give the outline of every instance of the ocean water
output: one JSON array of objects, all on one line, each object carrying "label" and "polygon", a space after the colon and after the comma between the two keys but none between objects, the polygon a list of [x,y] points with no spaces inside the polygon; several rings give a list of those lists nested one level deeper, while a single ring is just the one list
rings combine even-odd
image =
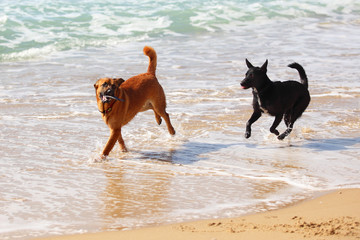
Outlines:
[{"label": "ocean water", "polygon": [[[279,208],[332,189],[360,187],[360,78],[358,65],[360,61],[360,2],[355,0],[331,1],[282,1],[278,0],[256,1],[235,0],[221,1],[186,0],[180,1],[134,1],[2,0],[0,7],[0,239],[30,239],[44,236],[128,229],[201,219],[232,217]],[[99,77],[121,77],[125,79],[146,71],[148,62],[141,50],[146,44],[154,47],[158,55],[157,76],[166,93],[169,113],[177,134],[173,137],[168,134],[165,125],[158,126],[151,111],[140,113],[122,131],[129,153],[122,153],[117,145],[105,162],[95,162],[107,140],[110,132],[98,113],[93,85]],[[280,142],[268,131],[274,117],[265,115],[254,124],[251,139],[244,139],[245,124],[252,112],[252,91],[241,89],[239,84],[246,72],[245,57],[257,66],[269,59],[268,74],[272,80],[299,79],[298,72],[285,66],[294,61],[301,63],[308,74],[311,103],[286,140]],[[278,128],[280,132],[286,129],[282,122]]]}]

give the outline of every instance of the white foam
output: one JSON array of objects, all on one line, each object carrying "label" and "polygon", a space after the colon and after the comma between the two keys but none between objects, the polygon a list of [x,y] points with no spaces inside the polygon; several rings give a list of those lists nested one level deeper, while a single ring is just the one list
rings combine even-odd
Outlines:
[{"label": "white foam", "polygon": [[10,61],[14,61],[32,59],[37,58],[37,59],[46,57],[58,51],[56,47],[51,45],[40,48],[32,48],[19,52],[15,52],[8,54],[2,54],[2,58],[5,60]]},{"label": "white foam", "polygon": [[[32,222],[22,221],[20,220],[15,223],[9,223],[9,221],[8,219],[4,220],[4,218],[2,222],[1,220],[0,229],[0,233],[6,233],[23,231],[30,230],[39,231],[43,230],[44,231],[48,229],[52,224],[51,222],[45,221]],[[1,215],[0,217],[1,219]]]},{"label": "white foam", "polygon": [[0,25],[2,25],[6,23],[8,19],[9,18],[5,15],[1,16],[0,17]]}]

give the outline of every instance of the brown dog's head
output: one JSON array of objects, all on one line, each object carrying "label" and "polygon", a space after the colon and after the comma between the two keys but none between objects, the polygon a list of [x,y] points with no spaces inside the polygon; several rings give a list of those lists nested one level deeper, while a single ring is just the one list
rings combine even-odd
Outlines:
[{"label": "brown dog's head", "polygon": [[116,97],[115,92],[125,80],[124,80],[121,78],[100,78],[94,85],[97,99],[101,100],[102,103],[107,103],[111,101],[111,100],[112,99],[107,96]]}]

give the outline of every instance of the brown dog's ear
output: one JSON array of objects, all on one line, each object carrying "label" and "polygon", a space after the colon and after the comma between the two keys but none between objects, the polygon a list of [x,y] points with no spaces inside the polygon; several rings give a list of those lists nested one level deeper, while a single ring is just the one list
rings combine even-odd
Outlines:
[{"label": "brown dog's ear", "polygon": [[251,68],[255,68],[254,67],[248,60],[247,58],[246,60],[246,64],[250,70],[250,68]]},{"label": "brown dog's ear", "polygon": [[260,69],[264,72],[266,73],[267,71],[268,60],[267,59]]},{"label": "brown dog's ear", "polygon": [[97,82],[94,84],[94,88],[97,89],[98,87],[98,82]]},{"label": "brown dog's ear", "polygon": [[121,78],[115,78],[114,80],[117,87],[121,87],[120,86],[125,80]]}]

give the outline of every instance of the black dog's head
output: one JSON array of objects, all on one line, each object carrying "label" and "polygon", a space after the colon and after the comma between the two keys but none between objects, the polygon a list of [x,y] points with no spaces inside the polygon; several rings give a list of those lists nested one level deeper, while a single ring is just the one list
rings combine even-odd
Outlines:
[{"label": "black dog's head", "polygon": [[122,78],[100,78],[94,85],[94,87],[96,92],[96,96],[101,102],[106,103],[110,102],[112,100],[108,96],[114,97],[116,89],[118,89],[120,86],[124,81]]},{"label": "black dog's head", "polygon": [[243,89],[253,88],[257,89],[261,88],[267,78],[266,71],[267,73],[267,68],[268,60],[266,60],[264,64],[260,67],[254,67],[246,58],[246,63],[249,69],[248,70],[245,77],[241,83],[239,84],[241,85]]}]

